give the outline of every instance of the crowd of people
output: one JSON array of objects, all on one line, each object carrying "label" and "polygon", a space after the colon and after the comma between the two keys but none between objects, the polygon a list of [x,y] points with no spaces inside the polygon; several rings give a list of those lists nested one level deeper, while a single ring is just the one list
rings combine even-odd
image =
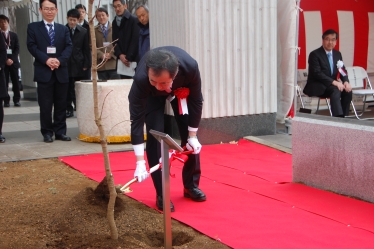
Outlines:
[{"label": "crowd of people", "polygon": [[[66,18],[66,25],[59,24],[54,21],[58,11],[56,0],[39,0],[39,11],[44,21],[29,24],[27,31],[27,48],[35,59],[34,66],[34,79],[37,83],[38,102],[40,109],[40,124],[44,142],[48,143],[53,142],[53,135],[57,140],[68,141],[72,140],[66,134],[66,118],[73,117],[76,109],[75,85],[76,81],[91,79],[91,41],[86,7],[82,4],[77,4],[74,9],[68,10]],[[96,8],[95,17],[98,23],[95,27],[97,54],[97,65],[106,59],[106,63],[98,69],[98,79],[103,80],[127,78],[133,78],[130,76],[117,74],[117,63],[123,63],[126,67],[131,62],[139,62],[142,56],[150,49],[148,7],[144,5],[138,5],[135,9],[138,14],[139,19],[127,10],[126,0],[114,0],[113,5],[116,15],[111,23],[108,10],[102,7]],[[9,17],[0,14],[0,26],[1,32],[0,43],[4,44],[5,61],[1,61],[4,65],[0,71],[0,99],[2,104],[0,109],[0,143],[4,143],[6,140],[2,133],[2,126],[4,115],[3,107],[11,107],[11,99],[8,93],[9,79],[12,81],[13,101],[15,107],[20,107],[22,85],[19,79],[19,51],[20,47],[17,34],[9,29]]]},{"label": "crowd of people", "polygon": [[[99,80],[120,79],[134,79],[128,98],[130,107],[131,131],[131,140],[137,161],[134,175],[140,183],[151,175],[146,169],[143,128],[145,123],[147,132],[146,151],[148,163],[151,167],[159,162],[161,154],[161,144],[149,133],[151,129],[164,132],[164,110],[166,100],[170,101],[178,126],[181,139],[181,145],[191,151],[183,168],[182,175],[184,188],[183,196],[197,202],[206,201],[206,196],[199,188],[201,170],[199,153],[202,147],[197,137],[198,127],[201,119],[203,99],[201,89],[201,81],[198,63],[185,51],[176,47],[162,47],[150,50],[149,11],[147,5],[139,5],[135,7],[136,16],[131,14],[127,8],[126,0],[113,0],[113,7],[116,15],[110,23],[108,10],[102,7],[96,8],[95,15],[98,23],[94,28],[97,52],[97,64],[102,64],[97,73]],[[44,21],[29,24],[27,30],[27,48],[34,59],[34,80],[37,84],[38,103],[40,110],[40,125],[44,143],[51,143],[55,140],[72,141],[67,134],[66,118],[72,117],[76,108],[75,93],[75,81],[91,79],[91,64],[92,57],[89,24],[86,20],[86,7],[80,4],[67,12],[67,25],[54,22],[58,10],[56,0],[39,0],[39,11]],[[18,58],[19,45],[16,33],[10,32],[4,23],[10,23],[8,18],[0,16],[0,24],[3,34],[0,38],[0,83],[0,96],[8,107],[10,100],[4,77],[11,75],[13,86],[18,83],[13,74],[19,69]],[[158,209],[163,210],[162,182],[161,169],[151,174],[156,192],[156,205]],[[131,67],[136,65],[132,75],[123,74],[119,67]],[[13,87],[14,95],[13,99],[15,106],[19,106],[19,89]],[[187,99],[184,112],[179,111],[182,99]],[[6,142],[2,135],[0,125],[0,142]],[[0,117],[1,125],[3,120],[3,108],[1,108]],[[173,203],[170,204],[171,211],[175,210]]]}]

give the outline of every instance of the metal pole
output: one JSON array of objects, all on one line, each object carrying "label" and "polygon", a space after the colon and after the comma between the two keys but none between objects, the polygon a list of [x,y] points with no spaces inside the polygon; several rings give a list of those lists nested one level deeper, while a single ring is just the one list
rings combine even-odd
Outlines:
[{"label": "metal pole", "polygon": [[[298,57],[299,51],[297,48],[295,51],[295,77],[294,82],[295,80],[294,87],[294,114],[296,117],[297,107],[297,89],[298,63]],[[297,8],[296,30],[295,43],[295,47],[298,48],[299,24],[300,6],[300,4],[301,0],[296,0]]]},{"label": "metal pole", "polygon": [[169,166],[169,147],[164,140],[160,140],[161,144],[162,166],[162,176],[163,198],[163,203],[164,225],[164,247],[167,249],[172,249],[172,237],[171,222],[170,199],[170,179],[169,175],[170,171]]}]

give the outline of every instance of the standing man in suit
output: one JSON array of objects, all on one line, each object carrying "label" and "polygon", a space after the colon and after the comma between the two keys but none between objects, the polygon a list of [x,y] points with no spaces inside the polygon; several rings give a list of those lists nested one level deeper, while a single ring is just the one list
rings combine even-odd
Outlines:
[{"label": "standing man in suit", "polygon": [[[89,24],[87,20],[85,19],[87,14],[86,7],[82,4],[78,4],[75,6],[75,10],[76,9],[79,11],[80,15],[78,23],[78,25],[86,29],[89,43],[90,45],[90,35]],[[82,78],[81,79],[87,80],[91,80],[91,64],[85,72],[85,76]]]},{"label": "standing man in suit", "polygon": [[[12,81],[13,100],[14,106],[19,107],[21,106],[20,102],[20,98],[19,77],[18,72],[20,65],[18,57],[19,53],[19,48],[20,48],[17,34],[13,32],[9,31],[9,18],[4,15],[0,15],[0,28],[4,37],[7,51],[7,58],[6,65],[4,69],[6,84],[8,90],[9,86],[9,75]],[[4,100],[4,107],[10,107],[10,98],[9,94]]]},{"label": "standing man in suit", "polygon": [[336,117],[343,117],[349,115],[349,109],[352,98],[352,88],[349,82],[345,67],[342,68],[345,75],[339,73],[340,77],[338,80],[338,69],[336,65],[339,60],[343,61],[341,53],[334,49],[338,38],[338,33],[331,29],[324,31],[322,38],[322,46],[310,53],[308,60],[309,65],[307,83],[303,91],[307,95],[311,97],[315,96],[323,98],[330,98],[332,115]]},{"label": "standing man in suit", "polygon": [[139,47],[138,62],[139,62],[146,52],[150,50],[150,43],[149,22],[149,10],[147,5],[139,4],[141,5],[136,6],[135,11],[136,9],[136,15],[139,21],[138,25],[140,29],[139,36]]},{"label": "standing man in suit", "polygon": [[40,109],[40,114],[41,132],[46,143],[53,142],[53,134],[56,140],[71,141],[70,137],[66,136],[66,101],[69,83],[68,62],[73,48],[68,27],[54,22],[57,12],[57,4],[56,0],[39,0],[39,11],[44,20],[40,22],[29,23],[27,31],[27,46],[30,53],[35,58],[34,65],[34,79],[37,83],[37,87],[38,101]]},{"label": "standing man in suit", "polygon": [[[166,100],[170,101],[178,127],[179,132],[181,139],[181,147],[186,146],[188,150],[193,151],[193,153],[188,155],[188,159],[184,164],[182,172],[183,186],[184,184],[183,196],[197,202],[201,202],[206,200],[206,196],[199,188],[200,177],[201,173],[200,166],[200,151],[202,147],[197,138],[197,133],[201,118],[203,103],[203,98],[201,90],[201,79],[198,64],[188,53],[177,47],[168,46],[156,48],[147,52],[139,63],[134,77],[134,81],[128,96],[129,100],[131,127],[131,138],[137,162],[134,177],[137,177],[139,183],[151,175],[146,170],[146,164],[144,156],[144,136],[143,128],[145,122],[147,133],[147,142],[146,149],[148,164],[151,167],[159,163],[159,159],[161,155],[161,143],[148,132],[152,129],[157,131],[164,132],[164,116]],[[151,174],[156,191],[156,205],[159,210],[163,210],[162,181],[162,175],[160,169]],[[170,202],[170,206],[172,213],[174,210],[174,205]],[[182,101],[181,98],[186,98],[186,102]]]},{"label": "standing man in suit", "polygon": [[117,57],[114,55],[114,51],[112,50],[113,46],[111,43],[112,41],[112,25],[109,21],[109,16],[108,11],[104,8],[101,7],[96,10],[96,17],[99,23],[95,28],[96,43],[96,47],[101,49],[97,49],[97,64],[100,64],[103,60],[107,59],[106,63],[98,69],[98,78],[101,80],[120,79],[120,75],[117,74],[116,65],[117,61]]},{"label": "standing man in suit", "polygon": [[[118,59],[118,63],[122,63],[126,65],[124,66],[130,67],[130,63],[137,61],[138,54],[139,32],[138,19],[129,12],[127,8],[126,0],[113,0],[113,8],[115,9],[116,15],[112,23],[113,32],[112,37],[113,41],[117,39],[115,50],[115,54]],[[121,78],[126,79],[133,78],[130,76],[121,75]]]},{"label": "standing man in suit", "polygon": [[5,79],[4,73],[4,69],[6,65],[7,55],[5,40],[3,36],[1,34],[0,39],[0,143],[5,143],[6,139],[5,138],[2,134],[2,128],[4,116],[4,111],[2,102],[8,95]]},{"label": "standing man in suit", "polygon": [[80,15],[79,11],[76,9],[72,9],[67,12],[67,23],[66,25],[70,32],[70,36],[72,41],[73,47],[73,51],[68,62],[69,78],[69,86],[67,98],[67,106],[66,117],[68,118],[74,116],[74,109],[72,103],[76,109],[75,85],[75,81],[77,81],[85,78],[87,69],[91,66],[91,53],[89,47],[89,43],[87,34],[87,30],[79,25],[77,25]]}]

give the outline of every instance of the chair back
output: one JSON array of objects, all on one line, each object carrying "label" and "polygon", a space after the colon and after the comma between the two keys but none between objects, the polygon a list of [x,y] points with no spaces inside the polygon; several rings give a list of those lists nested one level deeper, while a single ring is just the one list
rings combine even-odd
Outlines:
[{"label": "chair back", "polygon": [[365,88],[365,84],[367,80],[369,80],[366,70],[364,68],[356,66],[352,67],[346,67],[348,75],[349,81],[352,87],[352,89],[360,89]]}]

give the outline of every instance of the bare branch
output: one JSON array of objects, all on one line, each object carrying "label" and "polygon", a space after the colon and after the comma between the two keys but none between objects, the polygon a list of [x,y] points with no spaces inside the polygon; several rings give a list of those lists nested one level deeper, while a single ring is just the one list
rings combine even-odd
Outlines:
[{"label": "bare branch", "polygon": [[[99,65],[97,65],[96,69],[98,69],[104,66],[105,64],[108,60],[106,57],[103,59],[104,60],[100,62]],[[114,49],[117,44],[115,44],[109,52],[109,55],[113,50],[114,52]],[[106,53],[106,46],[105,49],[104,53]]]},{"label": "bare branch", "polygon": [[[100,47],[96,49],[102,49],[107,47],[117,41],[119,40],[117,39],[111,42],[111,43],[106,46]],[[116,46],[116,45],[117,44],[113,45]]]},{"label": "bare branch", "polygon": [[106,99],[111,92],[113,92],[113,90],[110,90],[106,95],[103,101],[101,112],[99,117],[101,118],[102,116],[103,110],[105,105]]},{"label": "bare branch", "polygon": [[116,124],[111,128],[107,134],[109,135],[114,128],[118,125],[125,122],[130,122],[130,120],[125,120],[123,121],[122,121]]}]

